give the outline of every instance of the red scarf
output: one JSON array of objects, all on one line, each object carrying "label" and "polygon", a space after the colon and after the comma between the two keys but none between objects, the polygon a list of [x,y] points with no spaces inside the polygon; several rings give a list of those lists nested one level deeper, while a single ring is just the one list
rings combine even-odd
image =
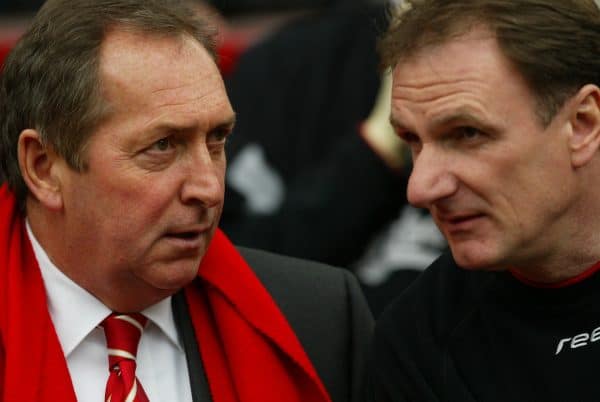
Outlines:
[{"label": "red scarf", "polygon": [[[214,402],[258,401],[315,402],[330,402],[329,396],[293,331],[271,297],[239,254],[222,232],[218,230],[200,266],[198,280],[186,287],[185,292],[210,389]],[[0,401],[12,402],[77,401],[63,353],[47,308],[44,284],[22,218],[18,213],[14,196],[5,185],[0,188]]]}]

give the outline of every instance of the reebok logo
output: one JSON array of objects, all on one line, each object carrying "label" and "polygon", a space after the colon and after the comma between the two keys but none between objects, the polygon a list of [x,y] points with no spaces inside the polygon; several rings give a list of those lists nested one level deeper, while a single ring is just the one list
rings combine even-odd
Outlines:
[{"label": "reebok logo", "polygon": [[559,341],[556,350],[555,355],[557,355],[564,349],[574,349],[585,346],[589,344],[600,340],[600,327],[598,327],[589,333],[581,333],[574,336],[570,338],[564,338]]}]

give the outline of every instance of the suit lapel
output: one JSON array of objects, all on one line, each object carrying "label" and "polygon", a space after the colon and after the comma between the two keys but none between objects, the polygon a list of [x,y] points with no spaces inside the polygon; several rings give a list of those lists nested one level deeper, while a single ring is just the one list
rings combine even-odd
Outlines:
[{"label": "suit lapel", "polygon": [[173,302],[172,306],[175,322],[179,336],[184,346],[188,368],[193,402],[209,402],[213,401],[202,363],[202,361],[188,309],[183,292],[181,290],[172,297]]}]

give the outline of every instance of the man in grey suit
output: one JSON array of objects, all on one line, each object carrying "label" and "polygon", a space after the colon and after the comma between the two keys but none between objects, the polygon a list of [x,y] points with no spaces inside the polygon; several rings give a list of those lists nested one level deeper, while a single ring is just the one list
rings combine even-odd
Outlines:
[{"label": "man in grey suit", "polygon": [[252,250],[236,249],[217,227],[223,204],[226,140],[236,120],[215,61],[215,35],[208,24],[176,0],[48,0],[6,61],[0,83],[0,174],[6,183],[0,188],[0,362],[0,400],[41,401],[109,400],[114,401],[357,401],[362,398],[364,345],[369,342],[372,319],[353,277],[342,270]]}]

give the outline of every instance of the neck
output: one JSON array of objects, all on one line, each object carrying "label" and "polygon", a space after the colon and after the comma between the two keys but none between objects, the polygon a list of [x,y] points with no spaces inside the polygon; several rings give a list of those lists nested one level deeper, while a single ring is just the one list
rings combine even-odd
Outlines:
[{"label": "neck", "polygon": [[553,250],[534,259],[519,262],[519,264],[510,267],[510,271],[520,278],[534,283],[545,284],[554,284],[570,280],[583,274],[600,261],[600,230],[590,230],[595,226],[590,222],[577,224],[572,232],[565,232],[561,239]]},{"label": "neck", "polygon": [[510,266],[512,272],[524,279],[541,284],[554,284],[576,278],[586,272],[600,260],[600,203],[600,188],[597,177],[600,172],[600,156],[598,161],[594,160],[593,164],[573,170],[569,180],[565,178],[566,188],[558,191],[567,191],[573,195],[569,202],[569,206],[561,216],[557,216],[549,226],[544,235],[547,239],[543,242],[542,249],[533,252],[526,261],[519,261]]},{"label": "neck", "polygon": [[47,213],[37,201],[29,198],[26,205],[27,218],[33,234],[52,262],[55,266],[60,267],[66,265],[59,250],[67,243],[64,238],[64,231],[60,220],[55,219],[51,213]]}]

